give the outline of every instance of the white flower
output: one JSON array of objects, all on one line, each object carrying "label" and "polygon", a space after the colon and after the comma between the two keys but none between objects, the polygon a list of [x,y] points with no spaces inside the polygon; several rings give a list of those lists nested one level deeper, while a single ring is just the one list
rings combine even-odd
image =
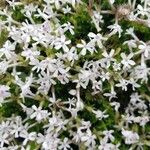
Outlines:
[{"label": "white flower", "polygon": [[109,33],[109,36],[111,36],[117,33],[119,34],[119,39],[121,37],[121,33],[124,31],[120,28],[122,27],[118,24],[116,23],[107,27],[111,30],[111,33]]},{"label": "white flower", "polygon": [[71,9],[67,4],[66,8],[63,7],[62,9],[64,14],[66,14],[71,13]]},{"label": "white flower", "polygon": [[104,119],[102,118],[106,118],[110,115],[105,114],[106,110],[102,112],[102,111],[99,110],[95,111],[93,110],[92,112],[96,115],[96,119],[97,118],[100,120]]},{"label": "white flower", "polygon": [[75,118],[77,117],[77,113],[79,110],[78,109],[69,107],[68,109],[65,109],[70,112],[72,117]]},{"label": "white flower", "polygon": [[146,110],[148,106],[143,102],[145,101],[141,101],[135,105],[136,108],[143,111],[144,110]]},{"label": "white flower", "polygon": [[109,101],[113,98],[117,98],[116,93],[113,89],[112,89],[110,93],[104,93],[103,95],[107,97],[109,97]]},{"label": "white flower", "polygon": [[68,22],[62,25],[64,32],[68,31],[68,29],[73,36],[74,34],[74,30],[73,32],[74,27],[72,26],[70,22]]},{"label": "white flower", "polygon": [[34,141],[36,137],[36,132],[33,132],[29,133],[25,130],[24,130],[20,132],[20,137],[24,138],[23,145],[26,145],[28,141]]},{"label": "white flower", "polygon": [[81,130],[81,128],[79,128],[78,127],[77,132],[73,132],[72,135],[73,133],[73,139],[71,140],[73,140],[77,143],[81,141],[81,137],[85,135],[84,134]]},{"label": "white flower", "polygon": [[58,38],[54,44],[55,45],[55,49],[59,50],[60,49],[62,48],[64,51],[64,52],[68,52],[69,50],[70,49],[66,46],[69,45],[71,42],[71,40],[66,41],[66,37],[63,35],[59,38]]},{"label": "white flower", "polygon": [[138,10],[137,15],[139,15],[146,16],[144,15],[149,16],[149,11],[146,7],[142,7],[139,3],[137,7]]},{"label": "white flower", "polygon": [[77,83],[76,88],[79,88],[81,85],[85,90],[89,82],[91,74],[91,71],[89,70],[80,70],[81,73],[78,74],[78,79],[73,80],[73,82]]},{"label": "white flower", "polygon": [[[125,34],[131,35],[134,39],[136,41],[130,40],[129,40],[132,46],[133,45],[134,45],[134,48],[136,43],[135,42],[139,41],[138,37],[135,35],[134,31],[134,27],[129,27],[131,28],[127,29]],[[124,41],[124,43],[125,43],[125,42]],[[133,42],[134,42],[135,43],[133,43]]]},{"label": "white flower", "polygon": [[29,116],[33,113],[33,109],[31,108],[26,107],[24,104],[20,103],[21,106],[24,112],[26,112],[27,116]]},{"label": "white flower", "polygon": [[95,34],[91,32],[87,35],[90,37],[90,38],[92,42],[97,43],[97,44],[99,48],[103,48],[103,46],[102,41],[105,40],[106,42],[107,38],[104,38],[100,33],[96,34]]},{"label": "white flower", "polygon": [[133,37],[134,33],[134,27],[129,27],[131,28],[127,29],[125,34],[132,35]]},{"label": "white flower", "polygon": [[38,8],[37,10],[38,14],[35,16],[40,17],[41,17],[46,21],[52,17],[51,15],[46,14],[46,12],[42,12],[41,9]]},{"label": "white flower", "polygon": [[141,117],[140,118],[140,123],[139,121],[141,127],[142,125],[143,127],[150,121],[150,117],[148,116],[143,116]]},{"label": "white flower", "polygon": [[132,86],[132,89],[135,90],[135,88],[139,88],[141,86],[137,83],[136,82],[133,78],[130,78],[129,82]]},{"label": "white flower", "polygon": [[104,51],[102,54],[103,56],[109,60],[114,60],[112,58],[114,54],[115,50],[113,49],[111,49],[110,53],[107,53],[107,51]]},{"label": "white flower", "polygon": [[75,47],[72,47],[68,52],[64,54],[65,59],[66,59],[71,62],[71,67],[73,65],[76,60],[78,60],[78,56],[77,51]]},{"label": "white flower", "polygon": [[52,0],[51,3],[54,3],[56,8],[56,9],[60,9],[62,1],[60,0]]},{"label": "white flower", "polygon": [[28,17],[31,17],[32,13],[36,11],[37,7],[37,5],[33,5],[33,3],[29,3],[31,4],[25,5],[24,9],[21,10],[22,13],[26,13],[24,14]]},{"label": "white flower", "polygon": [[22,121],[20,117],[16,117],[15,119],[15,123],[12,123],[11,126],[10,134],[13,135],[14,135],[15,138],[18,138],[19,136],[20,131],[21,132],[23,128]]},{"label": "white flower", "polygon": [[137,117],[133,117],[129,120],[131,120],[136,123],[139,123],[141,127],[142,125],[144,127],[145,126],[147,122],[149,122],[150,119],[149,116],[139,116]]},{"label": "white flower", "polygon": [[141,95],[138,95],[138,93],[131,93],[133,94],[129,97],[131,98],[130,101],[131,104],[136,105],[136,103],[141,101],[140,97],[141,99]]},{"label": "white flower", "polygon": [[[102,61],[105,65],[106,64],[107,69],[109,66],[110,68],[111,62],[115,61],[114,57],[113,59],[113,56],[115,52],[114,48],[113,50],[112,48],[111,51],[109,53],[106,51],[105,50],[102,54],[105,58],[102,59]],[[104,67],[105,67],[105,66],[104,65]]]},{"label": "white flower", "polygon": [[115,1],[116,0],[109,0],[112,5]]},{"label": "white flower", "polygon": [[92,21],[95,25],[96,28],[98,32],[101,31],[100,23],[103,23],[104,22],[102,18],[104,17],[100,14],[100,11],[94,11],[93,10]]},{"label": "white flower", "polygon": [[113,142],[115,138],[114,137],[112,134],[114,131],[115,130],[108,130],[110,131],[106,130],[104,132],[103,130],[103,135],[105,135],[105,137],[104,137],[106,140],[107,142],[109,140]]},{"label": "white flower", "polygon": [[136,48],[137,46],[137,45],[135,40],[129,40],[127,41],[126,41],[122,44],[127,44],[130,50],[132,50],[132,48]]},{"label": "white flower", "polygon": [[[63,102],[63,104],[69,104],[69,108],[72,108],[70,107],[75,106],[76,100],[74,97],[72,99],[68,98],[68,101]],[[74,96],[76,93],[75,94],[73,92]],[[74,91],[76,92],[76,90]],[[69,93],[70,95],[70,92]]]},{"label": "white flower", "polygon": [[135,62],[132,60],[130,59],[133,57],[133,53],[130,53],[127,57],[125,53],[121,53],[122,61],[120,62],[124,65],[123,68],[126,69],[130,69],[131,67],[131,66],[135,65]]},{"label": "white flower", "polygon": [[40,55],[40,52],[35,50],[27,49],[28,50],[24,50],[21,54],[22,56],[26,57],[26,60],[30,59],[29,60],[31,61],[36,58],[38,58],[36,57]]},{"label": "white flower", "polygon": [[117,71],[121,70],[121,63],[114,62],[113,64],[113,68],[116,72]]},{"label": "white flower", "polygon": [[69,141],[68,138],[65,137],[63,141],[63,142],[58,143],[61,145],[58,147],[58,149],[62,150],[66,150],[70,149]]},{"label": "white flower", "polygon": [[33,98],[34,94],[31,92],[30,87],[33,82],[33,74],[31,74],[31,75],[27,77],[25,82],[21,81],[21,80],[16,74],[15,77],[15,83],[20,86],[21,90],[21,94],[20,95],[23,99],[25,97],[29,97]]},{"label": "white flower", "polygon": [[110,104],[112,107],[113,105],[115,110],[117,113],[120,106],[120,103],[116,102],[111,102]]},{"label": "white flower", "polygon": [[100,76],[103,82],[106,80],[109,80],[110,78],[110,74],[111,73],[107,72],[106,73],[102,71]]},{"label": "white flower", "polygon": [[3,46],[4,47],[0,49],[0,56],[1,58],[4,54],[7,59],[8,60],[12,59],[12,57],[16,55],[15,54],[14,52],[16,44],[15,43],[11,43],[8,39],[8,42],[7,40]]},{"label": "white flower", "polygon": [[92,89],[95,91],[91,94],[95,94],[99,92],[100,91],[102,91],[102,81],[100,80],[98,81],[94,80],[92,84]]},{"label": "white flower", "polygon": [[36,93],[41,93],[47,95],[51,86],[56,84],[56,83],[53,78],[54,77],[50,74],[51,73],[47,71],[47,73],[43,71],[39,74],[39,77],[37,81],[36,81],[40,86],[38,88],[38,92]]},{"label": "white flower", "polygon": [[8,134],[9,136],[10,132],[10,121],[2,121],[0,124],[0,138],[2,134]]},{"label": "white flower", "polygon": [[145,44],[147,43],[142,42],[141,43],[138,47],[141,51],[142,50],[143,53],[144,51],[144,56],[147,58],[149,56],[150,52],[150,45]]},{"label": "white flower", "polygon": [[9,144],[9,142],[7,138],[10,136],[6,133],[2,134],[1,133],[0,131],[0,148],[3,148],[4,144]]},{"label": "white flower", "polygon": [[31,114],[30,118],[32,119],[35,118],[39,123],[42,119],[46,119],[47,118],[49,114],[47,110],[42,110],[42,108],[40,105],[38,108],[34,105],[33,104],[32,109],[35,111]]},{"label": "white flower", "polygon": [[47,133],[46,135],[42,135],[41,133],[38,134],[37,143],[42,144],[42,149],[47,150],[57,150],[59,142],[60,142],[60,139],[57,138],[57,134]]},{"label": "white flower", "polygon": [[115,85],[118,87],[122,87],[122,90],[128,91],[127,90],[128,81],[124,79],[120,79],[119,82],[121,82]]},{"label": "white flower", "polygon": [[22,5],[22,3],[18,1],[17,3],[16,0],[6,0],[9,5],[14,9],[15,9],[15,6]]},{"label": "white flower", "polygon": [[81,123],[82,127],[79,128],[84,130],[87,129],[89,129],[91,126],[91,122],[89,121],[84,121],[82,118]]},{"label": "white flower", "polygon": [[0,85],[0,107],[4,101],[4,99],[11,96],[10,92],[9,91],[10,87],[4,85]]},{"label": "white flower", "polygon": [[87,129],[86,133],[84,133],[86,134],[81,137],[81,141],[85,142],[85,144],[87,147],[91,147],[90,146],[94,148],[96,143],[95,141],[96,137],[95,135],[92,135],[92,133],[90,129]]},{"label": "white flower", "polygon": [[[93,11],[94,15],[95,18],[97,23],[100,24],[98,23],[103,23],[105,21],[101,19],[104,17],[100,14],[100,11]],[[98,30],[98,32],[99,32],[99,31]]]},{"label": "white flower", "polygon": [[148,78],[148,77],[150,74],[150,68],[148,68],[145,62],[144,56],[142,54],[141,63],[141,64],[134,67],[134,69],[131,73],[135,80],[137,80],[141,79],[141,83],[145,81],[147,84]]},{"label": "white flower", "polygon": [[87,43],[83,40],[81,40],[82,44],[77,44],[78,49],[79,48],[82,48],[81,53],[80,51],[81,55],[85,56],[83,55],[86,55],[88,49],[89,53],[90,51],[92,55],[95,50],[94,43],[92,42]]},{"label": "white flower", "polygon": [[125,144],[134,144],[138,142],[139,140],[139,135],[135,132],[122,129],[122,132],[121,132],[125,139]]},{"label": "white flower", "polygon": [[98,150],[119,150],[119,148],[117,148],[121,145],[119,144],[115,145],[111,143],[106,143],[108,142],[104,139],[102,139],[101,141],[100,139],[100,144],[98,148]]},{"label": "white flower", "polygon": [[129,20],[131,21],[135,21],[137,18],[137,14],[136,14],[133,12],[131,12],[128,16]]}]

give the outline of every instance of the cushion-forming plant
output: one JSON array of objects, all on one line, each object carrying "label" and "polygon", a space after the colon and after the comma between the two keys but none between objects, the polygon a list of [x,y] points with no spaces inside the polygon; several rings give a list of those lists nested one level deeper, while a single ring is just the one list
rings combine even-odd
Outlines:
[{"label": "cushion-forming plant", "polygon": [[149,123],[150,99],[150,0],[5,0],[1,0],[0,11],[0,150],[148,150],[150,146],[150,127]]}]

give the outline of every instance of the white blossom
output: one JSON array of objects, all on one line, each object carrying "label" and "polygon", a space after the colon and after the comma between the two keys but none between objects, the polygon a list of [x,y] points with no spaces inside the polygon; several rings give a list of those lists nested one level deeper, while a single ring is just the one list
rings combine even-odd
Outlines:
[{"label": "white blossom", "polygon": [[29,133],[25,130],[23,130],[22,132],[21,130],[20,137],[24,138],[23,145],[26,145],[28,141],[34,141],[36,137],[36,132],[31,132]]},{"label": "white blossom", "polygon": [[31,114],[30,118],[32,119],[35,118],[39,123],[42,119],[46,119],[48,116],[49,115],[47,110],[42,110],[42,107],[39,106],[38,108],[34,105],[33,104],[32,109],[35,111]]},{"label": "white blossom", "polygon": [[66,38],[63,34],[59,39],[57,39],[55,43],[55,47],[58,51],[61,47],[64,51],[64,52],[68,52],[69,50],[68,46],[66,45],[68,45],[72,42],[70,40],[66,41]]},{"label": "white blossom", "polygon": [[6,102],[4,100],[4,99],[11,96],[10,92],[9,91],[10,87],[9,86],[1,85],[0,86],[0,106],[2,106],[2,103]]},{"label": "white blossom", "polygon": [[117,33],[119,34],[119,39],[121,37],[121,33],[124,31],[120,28],[122,27],[118,24],[116,23],[107,27],[111,30],[111,33],[108,35],[111,36]]},{"label": "white blossom", "polygon": [[86,55],[88,49],[89,53],[90,51],[92,55],[95,50],[94,45],[94,43],[92,42],[87,43],[83,40],[81,40],[82,44],[77,44],[78,49],[79,48],[83,48],[82,49],[80,53],[82,54],[80,55],[84,55],[82,56]]},{"label": "white blossom", "polygon": [[96,142],[95,143],[96,136],[94,135],[92,135],[92,133],[90,129],[87,130],[85,135],[81,137],[81,141],[85,142],[85,145],[89,147],[90,146],[92,146],[94,149]]},{"label": "white blossom", "polygon": [[104,114],[106,113],[106,109],[105,111],[97,110],[98,111],[93,110],[92,112],[96,115],[96,119],[97,118],[100,120],[104,119],[102,118],[106,118],[110,115]]},{"label": "white blossom", "polygon": [[62,150],[66,150],[70,149],[70,144],[69,146],[68,138],[64,138],[63,142],[60,142],[60,146],[58,148]]},{"label": "white blossom", "polygon": [[128,144],[133,144],[138,142],[139,140],[139,135],[135,132],[122,129],[122,135],[123,135],[125,139],[125,143]]},{"label": "white blossom", "polygon": [[148,57],[150,52],[150,45],[145,44],[147,43],[142,42],[141,43],[138,47],[141,51],[142,49],[142,53],[143,52],[145,57]]},{"label": "white blossom", "polygon": [[108,39],[104,37],[100,34],[101,33],[95,34],[91,32],[87,35],[90,37],[90,38],[92,42],[97,43],[97,44],[99,48],[103,48],[102,40],[103,41],[104,40],[105,41]]},{"label": "white blossom", "polygon": [[121,63],[123,64],[123,68],[126,69],[130,69],[131,67],[131,66],[135,65],[135,62],[132,60],[130,59],[134,56],[133,55],[131,52],[127,57],[125,53],[121,53],[122,60]]},{"label": "white blossom", "polygon": [[15,54],[14,52],[16,44],[14,43],[9,42],[11,41],[6,41],[4,45],[3,44],[3,48],[0,49],[0,56],[1,58],[4,54],[7,59],[8,60],[9,60],[16,55]]},{"label": "white blossom", "polygon": [[127,90],[128,81],[124,79],[120,79],[119,82],[121,83],[117,83],[116,86],[118,87],[122,87],[122,90],[128,91]]}]

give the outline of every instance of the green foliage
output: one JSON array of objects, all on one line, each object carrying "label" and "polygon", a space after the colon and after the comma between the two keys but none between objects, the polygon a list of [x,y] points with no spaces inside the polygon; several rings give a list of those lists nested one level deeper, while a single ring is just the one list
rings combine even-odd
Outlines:
[{"label": "green foliage", "polygon": [[91,20],[89,14],[87,10],[87,8],[82,8],[87,6],[85,6],[82,7],[77,9],[77,11],[75,15],[71,19],[75,28],[75,34],[74,39],[82,39],[80,38],[87,40],[88,40],[87,36],[88,32],[96,32],[96,30],[94,26],[91,22]]},{"label": "green foliage", "polygon": [[2,30],[0,33],[0,48],[1,48],[7,39],[8,37],[8,32],[6,30]]},{"label": "green foliage", "polygon": [[14,101],[11,102],[3,104],[3,106],[0,110],[0,116],[6,118],[13,116],[11,115],[16,115],[14,116],[18,115],[23,117],[24,119],[25,115],[24,113],[23,113],[21,108],[20,105],[19,105]]},{"label": "green foliage", "polygon": [[12,18],[17,21],[19,22],[23,22],[26,18],[27,19],[21,12],[21,9],[24,7],[19,6],[21,7],[16,7],[14,11],[13,10]]}]

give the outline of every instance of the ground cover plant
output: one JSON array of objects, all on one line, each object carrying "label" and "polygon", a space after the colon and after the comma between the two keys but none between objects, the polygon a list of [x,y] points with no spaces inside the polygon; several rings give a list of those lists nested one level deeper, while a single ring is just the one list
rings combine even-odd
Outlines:
[{"label": "ground cover plant", "polygon": [[150,0],[1,0],[0,3],[0,150],[150,150],[150,118],[149,114],[150,110]]}]

